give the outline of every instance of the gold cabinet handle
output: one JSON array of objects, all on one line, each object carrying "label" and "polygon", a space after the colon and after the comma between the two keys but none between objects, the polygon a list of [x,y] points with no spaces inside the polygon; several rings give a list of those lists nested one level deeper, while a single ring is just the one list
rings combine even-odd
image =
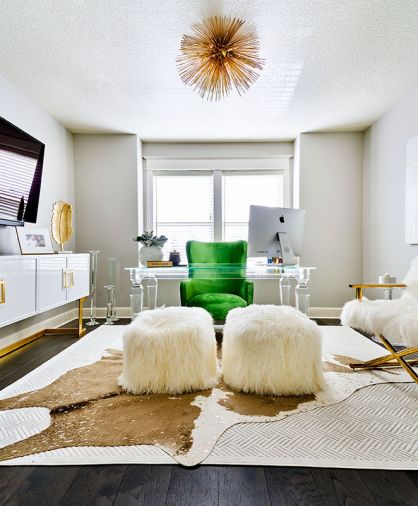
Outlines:
[{"label": "gold cabinet handle", "polygon": [[74,286],[74,271],[64,270],[63,271],[63,287],[66,289],[75,287]]},{"label": "gold cabinet handle", "polygon": [[68,279],[68,271],[64,269],[63,272],[63,288],[65,289],[69,288]]},{"label": "gold cabinet handle", "polygon": [[6,302],[6,281],[4,280],[0,280],[0,304],[5,304]]}]

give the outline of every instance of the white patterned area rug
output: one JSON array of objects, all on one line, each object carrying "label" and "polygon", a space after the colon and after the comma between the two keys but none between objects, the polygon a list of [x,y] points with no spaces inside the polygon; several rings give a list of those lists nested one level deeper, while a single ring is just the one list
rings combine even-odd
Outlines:
[{"label": "white patterned area rug", "polygon": [[[349,359],[367,360],[382,355],[382,348],[351,329],[340,327],[321,327],[323,338],[323,358],[327,388],[319,394],[302,398],[267,398],[234,393],[222,385],[209,391],[173,397],[165,396],[132,396],[102,389],[100,397],[89,382],[97,365],[116,374],[121,362],[120,352],[124,326],[99,328],[0,393],[0,465],[69,465],[126,463],[151,464],[171,464],[176,462],[188,466],[199,464],[270,465],[324,467],[343,467],[418,470],[418,388],[403,371],[398,369],[382,371],[351,371],[347,366]],[[77,385],[63,406],[46,407],[44,403],[34,404],[35,399],[56,398],[59,386]],[[135,422],[141,444],[132,444],[132,437],[125,427]],[[143,431],[151,416],[153,421],[153,433]],[[88,402],[82,402],[84,387]],[[151,405],[151,411],[144,411],[146,405]],[[70,404],[71,396],[79,400]],[[109,433],[101,437],[101,430]],[[113,433],[107,426],[113,425]],[[136,410],[133,420],[132,409]]]}]

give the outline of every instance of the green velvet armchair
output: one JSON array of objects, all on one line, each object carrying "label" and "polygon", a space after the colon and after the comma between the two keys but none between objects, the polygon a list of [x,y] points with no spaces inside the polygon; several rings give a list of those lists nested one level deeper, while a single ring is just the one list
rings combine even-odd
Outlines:
[{"label": "green velvet armchair", "polygon": [[[215,320],[224,320],[231,309],[238,307],[245,307],[253,303],[253,283],[245,279],[245,271],[239,269],[240,265],[245,266],[247,259],[247,241],[223,242],[210,242],[188,241],[186,245],[187,256],[190,269],[189,279],[181,282],[180,287],[181,302],[182,306],[197,306],[206,309]],[[205,275],[205,265],[210,267]],[[220,264],[218,271],[215,264]],[[195,270],[194,266],[201,266]],[[230,266],[229,271],[225,266]],[[229,274],[224,272],[228,270]]]}]

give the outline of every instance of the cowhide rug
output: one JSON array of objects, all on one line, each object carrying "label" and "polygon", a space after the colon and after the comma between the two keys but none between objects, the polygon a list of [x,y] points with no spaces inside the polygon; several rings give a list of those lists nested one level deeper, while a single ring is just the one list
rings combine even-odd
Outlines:
[{"label": "cowhide rug", "polygon": [[67,447],[116,447],[138,445],[156,445],[182,465],[192,466],[202,462],[208,455],[222,433],[236,423],[276,421],[297,413],[341,402],[358,389],[372,384],[410,381],[409,376],[400,369],[353,372],[348,365],[350,361],[371,359],[383,354],[382,348],[354,331],[343,327],[323,327],[323,363],[327,387],[320,394],[295,397],[283,397],[263,396],[234,392],[221,382],[212,390],[200,391],[179,395],[133,395],[123,392],[116,383],[122,367],[122,342],[123,326],[101,327],[0,393],[0,427],[16,409],[23,414],[33,413],[21,430],[11,435],[0,432],[0,464],[19,463],[19,457],[33,455],[32,463],[36,463],[36,455]]}]

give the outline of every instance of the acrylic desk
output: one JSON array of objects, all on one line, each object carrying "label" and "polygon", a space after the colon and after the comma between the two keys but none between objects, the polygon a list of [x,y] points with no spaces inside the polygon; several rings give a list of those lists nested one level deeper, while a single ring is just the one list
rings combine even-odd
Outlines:
[{"label": "acrylic desk", "polygon": [[280,290],[281,305],[290,305],[292,290],[291,279],[296,279],[295,295],[296,305],[299,310],[308,315],[310,298],[309,287],[310,273],[317,267],[303,267],[296,265],[286,266],[267,264],[247,263],[249,264],[190,264],[186,266],[171,267],[149,268],[142,266],[125,268],[129,273],[131,284],[131,293],[130,298],[132,319],[144,309],[143,304],[143,298],[144,288],[146,288],[148,297],[148,309],[154,309],[156,305],[159,280],[179,280],[191,278],[208,279],[228,279],[245,278],[249,280],[266,280],[277,279]]}]

